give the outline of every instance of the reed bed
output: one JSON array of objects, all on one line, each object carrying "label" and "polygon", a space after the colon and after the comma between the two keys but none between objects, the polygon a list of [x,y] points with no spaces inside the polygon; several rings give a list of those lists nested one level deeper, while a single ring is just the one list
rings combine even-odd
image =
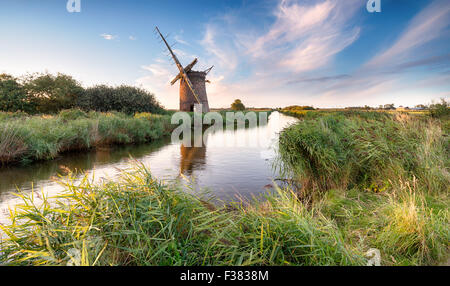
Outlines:
[{"label": "reed bed", "polygon": [[63,152],[84,150],[101,146],[122,144],[141,143],[155,140],[170,134],[172,128],[169,115],[157,115],[146,113],[137,113],[134,117],[116,112],[111,113],[85,112],[76,109],[63,111],[57,115],[25,116],[18,116],[14,114],[3,113],[0,117],[0,164],[23,163],[39,160],[46,160],[53,159]]},{"label": "reed bed", "polygon": [[35,194],[18,194],[24,202],[11,211],[11,225],[1,227],[7,237],[1,244],[0,262],[7,265],[359,265],[363,263],[362,256],[345,245],[341,234],[334,223],[321,216],[316,216],[305,208],[292,192],[278,190],[277,194],[267,195],[264,202],[255,201],[250,204],[236,203],[227,207],[219,207],[183,191],[163,185],[156,180],[142,165],[134,170],[124,171],[119,181],[94,186],[86,178],[76,186],[70,178],[65,181],[66,191],[54,198],[46,198],[43,194],[38,201]]},{"label": "reed bed", "polygon": [[450,228],[449,213],[450,200],[448,194],[450,182],[449,165],[448,118],[435,119],[401,113],[390,114],[378,112],[336,111],[332,112],[310,112],[298,123],[285,129],[280,136],[279,160],[285,173],[295,179],[300,187],[298,192],[300,199],[319,209],[324,216],[337,223],[338,227],[343,233],[347,243],[363,251],[373,247],[378,248],[381,252],[384,265],[433,265],[447,259],[449,255]]}]

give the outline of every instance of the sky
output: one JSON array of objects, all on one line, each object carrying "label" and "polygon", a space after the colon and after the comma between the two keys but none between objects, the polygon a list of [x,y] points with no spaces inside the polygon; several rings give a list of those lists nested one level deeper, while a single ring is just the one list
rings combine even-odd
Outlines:
[{"label": "sky", "polygon": [[319,108],[329,108],[353,106],[376,106],[393,103],[397,106],[411,106],[450,98],[450,0],[380,0],[381,12],[369,13],[366,7],[367,0],[207,0],[80,0],[81,12],[68,13],[66,0],[0,0],[0,73],[8,73],[17,76],[36,72],[67,73],[87,87],[99,84],[116,85],[126,84],[143,88],[155,94],[158,100],[167,108],[179,108],[179,82],[171,87],[170,82],[178,72],[164,45],[154,33],[154,27],[158,26],[174,49],[182,64],[187,65],[196,57],[199,61],[194,70],[204,70],[214,65],[208,76],[207,90],[210,106],[217,108],[228,107],[238,97],[248,107],[281,107],[291,105],[312,105]]}]

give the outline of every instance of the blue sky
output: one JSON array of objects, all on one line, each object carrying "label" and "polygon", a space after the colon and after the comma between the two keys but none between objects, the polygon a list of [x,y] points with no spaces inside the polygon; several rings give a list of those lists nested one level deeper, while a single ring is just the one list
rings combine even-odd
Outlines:
[{"label": "blue sky", "polygon": [[412,106],[450,96],[450,0],[381,0],[382,13],[369,13],[366,9],[367,0],[314,0],[218,1],[82,0],[80,13],[68,13],[66,9],[67,0],[0,0],[0,72],[21,75],[31,72],[62,72],[72,75],[85,86],[100,84],[118,85],[125,84],[139,86],[153,92],[166,108],[178,108],[178,85],[170,86],[170,81],[178,72],[153,31],[156,25],[166,34],[170,33],[169,42],[176,43],[174,49],[184,66],[198,56],[197,71],[215,65],[209,76],[211,82],[207,87],[211,107],[227,107],[236,98],[240,98],[248,106],[260,106],[313,105],[317,107],[374,106],[389,103],[406,106]]}]

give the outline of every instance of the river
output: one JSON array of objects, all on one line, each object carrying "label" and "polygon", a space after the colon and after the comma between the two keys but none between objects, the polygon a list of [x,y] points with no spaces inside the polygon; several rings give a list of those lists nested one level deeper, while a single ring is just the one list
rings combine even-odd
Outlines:
[{"label": "river", "polygon": [[12,194],[19,189],[24,192],[30,192],[32,188],[37,191],[52,195],[59,192],[64,188],[54,179],[59,175],[64,175],[64,169],[78,170],[88,174],[94,181],[103,180],[114,180],[122,170],[130,167],[130,156],[146,165],[155,177],[168,183],[178,183],[182,185],[187,185],[194,190],[205,190],[218,199],[227,201],[241,197],[248,198],[266,191],[278,176],[277,171],[273,166],[276,150],[278,135],[281,130],[297,120],[276,112],[272,112],[267,125],[261,125],[257,127],[231,130],[222,130],[208,135],[202,147],[186,147],[178,142],[172,143],[170,137],[147,144],[116,147],[99,149],[81,153],[70,153],[62,155],[54,160],[36,163],[26,166],[15,166],[0,169],[0,223],[7,223],[8,207],[12,207],[20,201]]}]

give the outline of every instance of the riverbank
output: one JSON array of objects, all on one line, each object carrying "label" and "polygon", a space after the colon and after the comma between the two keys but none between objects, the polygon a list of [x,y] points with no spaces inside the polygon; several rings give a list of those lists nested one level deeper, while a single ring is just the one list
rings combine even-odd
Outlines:
[{"label": "riverbank", "polygon": [[106,113],[94,112],[87,113],[75,109],[61,112],[57,115],[41,115],[31,116],[20,113],[0,113],[0,165],[16,163],[28,163],[34,161],[53,159],[62,153],[72,151],[81,151],[102,146],[143,143],[155,140],[168,135],[173,130],[169,115],[159,115],[147,113],[138,113],[132,116],[117,112]]},{"label": "riverbank", "polygon": [[142,166],[133,171],[126,172],[115,182],[94,185],[85,180],[75,187],[70,178],[65,186],[66,192],[58,196],[56,205],[37,193],[21,194],[24,204],[11,213],[16,224],[3,227],[8,238],[0,245],[4,252],[0,260],[15,265],[63,265],[72,264],[95,265],[366,265],[366,252],[373,248],[380,250],[382,265],[436,265],[448,259],[449,224],[448,169],[448,131],[444,121],[410,117],[356,112],[337,114],[321,114],[304,120],[286,129],[280,137],[280,159],[287,165],[285,170],[298,184],[295,192],[290,187],[267,194],[263,200],[233,203],[220,207],[172,186],[162,184]]},{"label": "riverbank", "polygon": [[286,129],[280,137],[280,157],[285,166],[285,172],[295,179],[300,186],[299,197],[304,201],[310,202],[311,207],[320,209],[324,216],[335,222],[342,232],[345,243],[361,249],[377,248],[381,251],[382,265],[435,265],[449,257],[448,243],[450,239],[449,190],[450,177],[449,172],[450,163],[448,134],[449,118],[433,119],[429,117],[409,115],[403,113],[391,114],[387,113],[346,111],[347,112],[312,112],[307,114],[302,121]]},{"label": "riverbank", "polygon": [[[62,111],[56,115],[28,115],[24,113],[12,113],[0,112],[0,166],[20,163],[25,164],[35,161],[50,160],[54,159],[61,154],[67,152],[80,152],[95,148],[109,146],[131,144],[139,144],[154,141],[170,135],[177,125],[171,125],[171,117],[174,112],[168,112],[164,115],[147,113],[137,113],[133,115],[117,112],[102,113],[93,111],[86,112],[76,109]],[[224,127],[227,123],[226,111],[217,112],[222,116]],[[257,124],[260,124],[260,111],[256,111]],[[193,113],[188,113],[191,119],[191,124],[194,124]],[[233,120],[232,125],[239,127],[237,121]],[[268,117],[272,111],[264,111]],[[249,126],[249,122],[245,120],[245,127]],[[244,114],[250,112],[245,110]]]}]

